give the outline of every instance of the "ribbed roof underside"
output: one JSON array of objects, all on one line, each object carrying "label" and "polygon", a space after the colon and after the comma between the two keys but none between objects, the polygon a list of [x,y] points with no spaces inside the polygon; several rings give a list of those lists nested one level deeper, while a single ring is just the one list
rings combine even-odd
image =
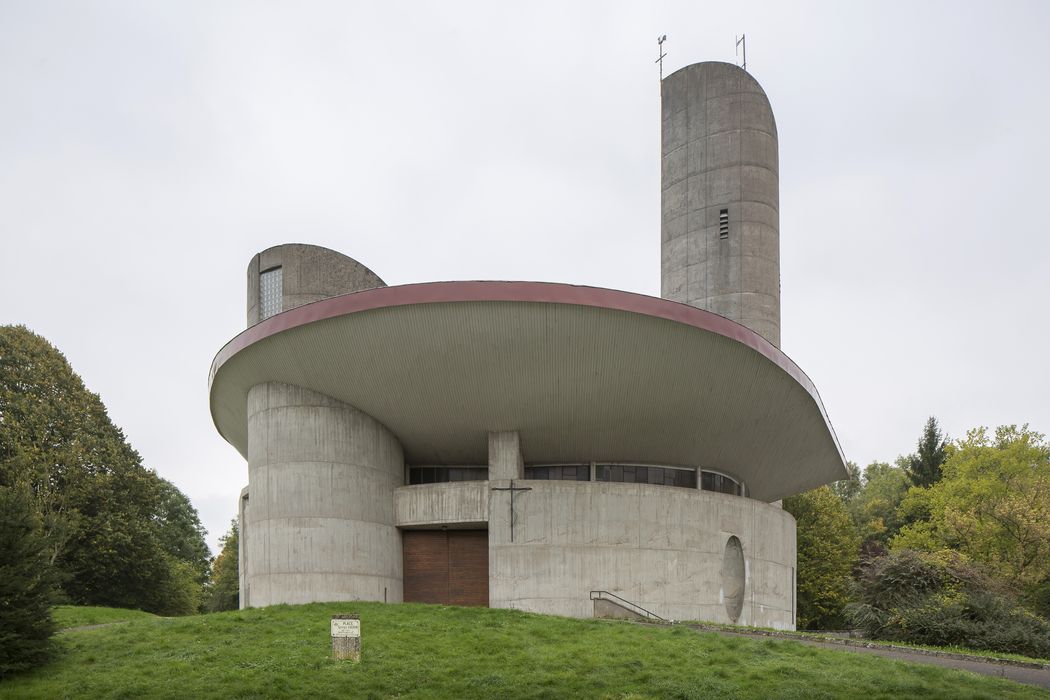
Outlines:
[{"label": "ribbed roof underside", "polygon": [[399,438],[409,464],[486,464],[488,431],[518,430],[527,463],[608,461],[708,467],[745,480],[753,498],[772,501],[845,477],[843,457],[814,387],[789,359],[754,333],[721,317],[681,304],[624,292],[537,283],[464,282],[390,287],[333,298],[288,311],[250,328],[221,350],[212,366],[211,411],[219,432],[244,455],[247,449],[246,400],[249,387],[268,380],[296,384],[351,404],[386,425]]}]

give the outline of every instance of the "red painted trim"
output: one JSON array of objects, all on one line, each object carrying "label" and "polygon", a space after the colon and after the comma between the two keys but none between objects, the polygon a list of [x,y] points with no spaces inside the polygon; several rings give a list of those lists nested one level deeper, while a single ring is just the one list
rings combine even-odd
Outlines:
[{"label": "red painted trim", "polygon": [[381,287],[322,300],[285,311],[249,328],[234,338],[220,350],[212,364],[211,377],[234,354],[254,343],[287,330],[321,320],[358,312],[405,305],[486,301],[566,304],[603,308],[647,315],[687,324],[728,338],[752,348],[783,369],[808,389],[815,392],[812,383],[796,364],[759,334],[732,320],[686,304],[640,294],[611,289],[542,282],[457,281],[426,283]]}]

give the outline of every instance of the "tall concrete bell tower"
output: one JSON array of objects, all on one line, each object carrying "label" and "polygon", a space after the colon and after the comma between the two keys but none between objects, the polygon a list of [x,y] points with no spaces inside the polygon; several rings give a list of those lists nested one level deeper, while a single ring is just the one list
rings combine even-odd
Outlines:
[{"label": "tall concrete bell tower", "polygon": [[779,191],[777,129],[769,101],[760,85],[746,71],[729,63],[705,62],[683,67],[662,81],[662,260],[661,264],[662,298],[693,305],[739,322],[780,347]]}]

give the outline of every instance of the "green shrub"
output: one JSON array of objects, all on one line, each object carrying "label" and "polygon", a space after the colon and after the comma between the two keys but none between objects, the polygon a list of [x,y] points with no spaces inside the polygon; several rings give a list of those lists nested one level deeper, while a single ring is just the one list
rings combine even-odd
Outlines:
[{"label": "green shrub", "polygon": [[1044,658],[1050,656],[1050,622],[1022,608],[1011,591],[994,581],[956,554],[945,552],[930,554],[905,550],[872,560],[862,569],[858,584],[857,597],[860,602],[848,606],[847,612],[853,624],[871,638],[941,646],[956,646],[1015,653]]}]

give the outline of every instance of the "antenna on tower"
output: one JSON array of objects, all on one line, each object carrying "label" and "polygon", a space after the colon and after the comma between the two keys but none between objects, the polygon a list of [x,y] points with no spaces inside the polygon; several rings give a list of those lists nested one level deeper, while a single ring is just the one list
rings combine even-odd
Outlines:
[{"label": "antenna on tower", "polygon": [[746,34],[743,34],[736,38],[736,53],[737,57],[741,57],[741,52],[743,60],[741,66],[743,70],[747,71],[746,54]]},{"label": "antenna on tower", "polygon": [[658,38],[658,58],[655,62],[659,64],[659,71],[660,79],[662,82],[663,76],[662,70],[663,68],[663,59],[668,55],[663,50],[662,46],[668,36],[663,35]]}]

